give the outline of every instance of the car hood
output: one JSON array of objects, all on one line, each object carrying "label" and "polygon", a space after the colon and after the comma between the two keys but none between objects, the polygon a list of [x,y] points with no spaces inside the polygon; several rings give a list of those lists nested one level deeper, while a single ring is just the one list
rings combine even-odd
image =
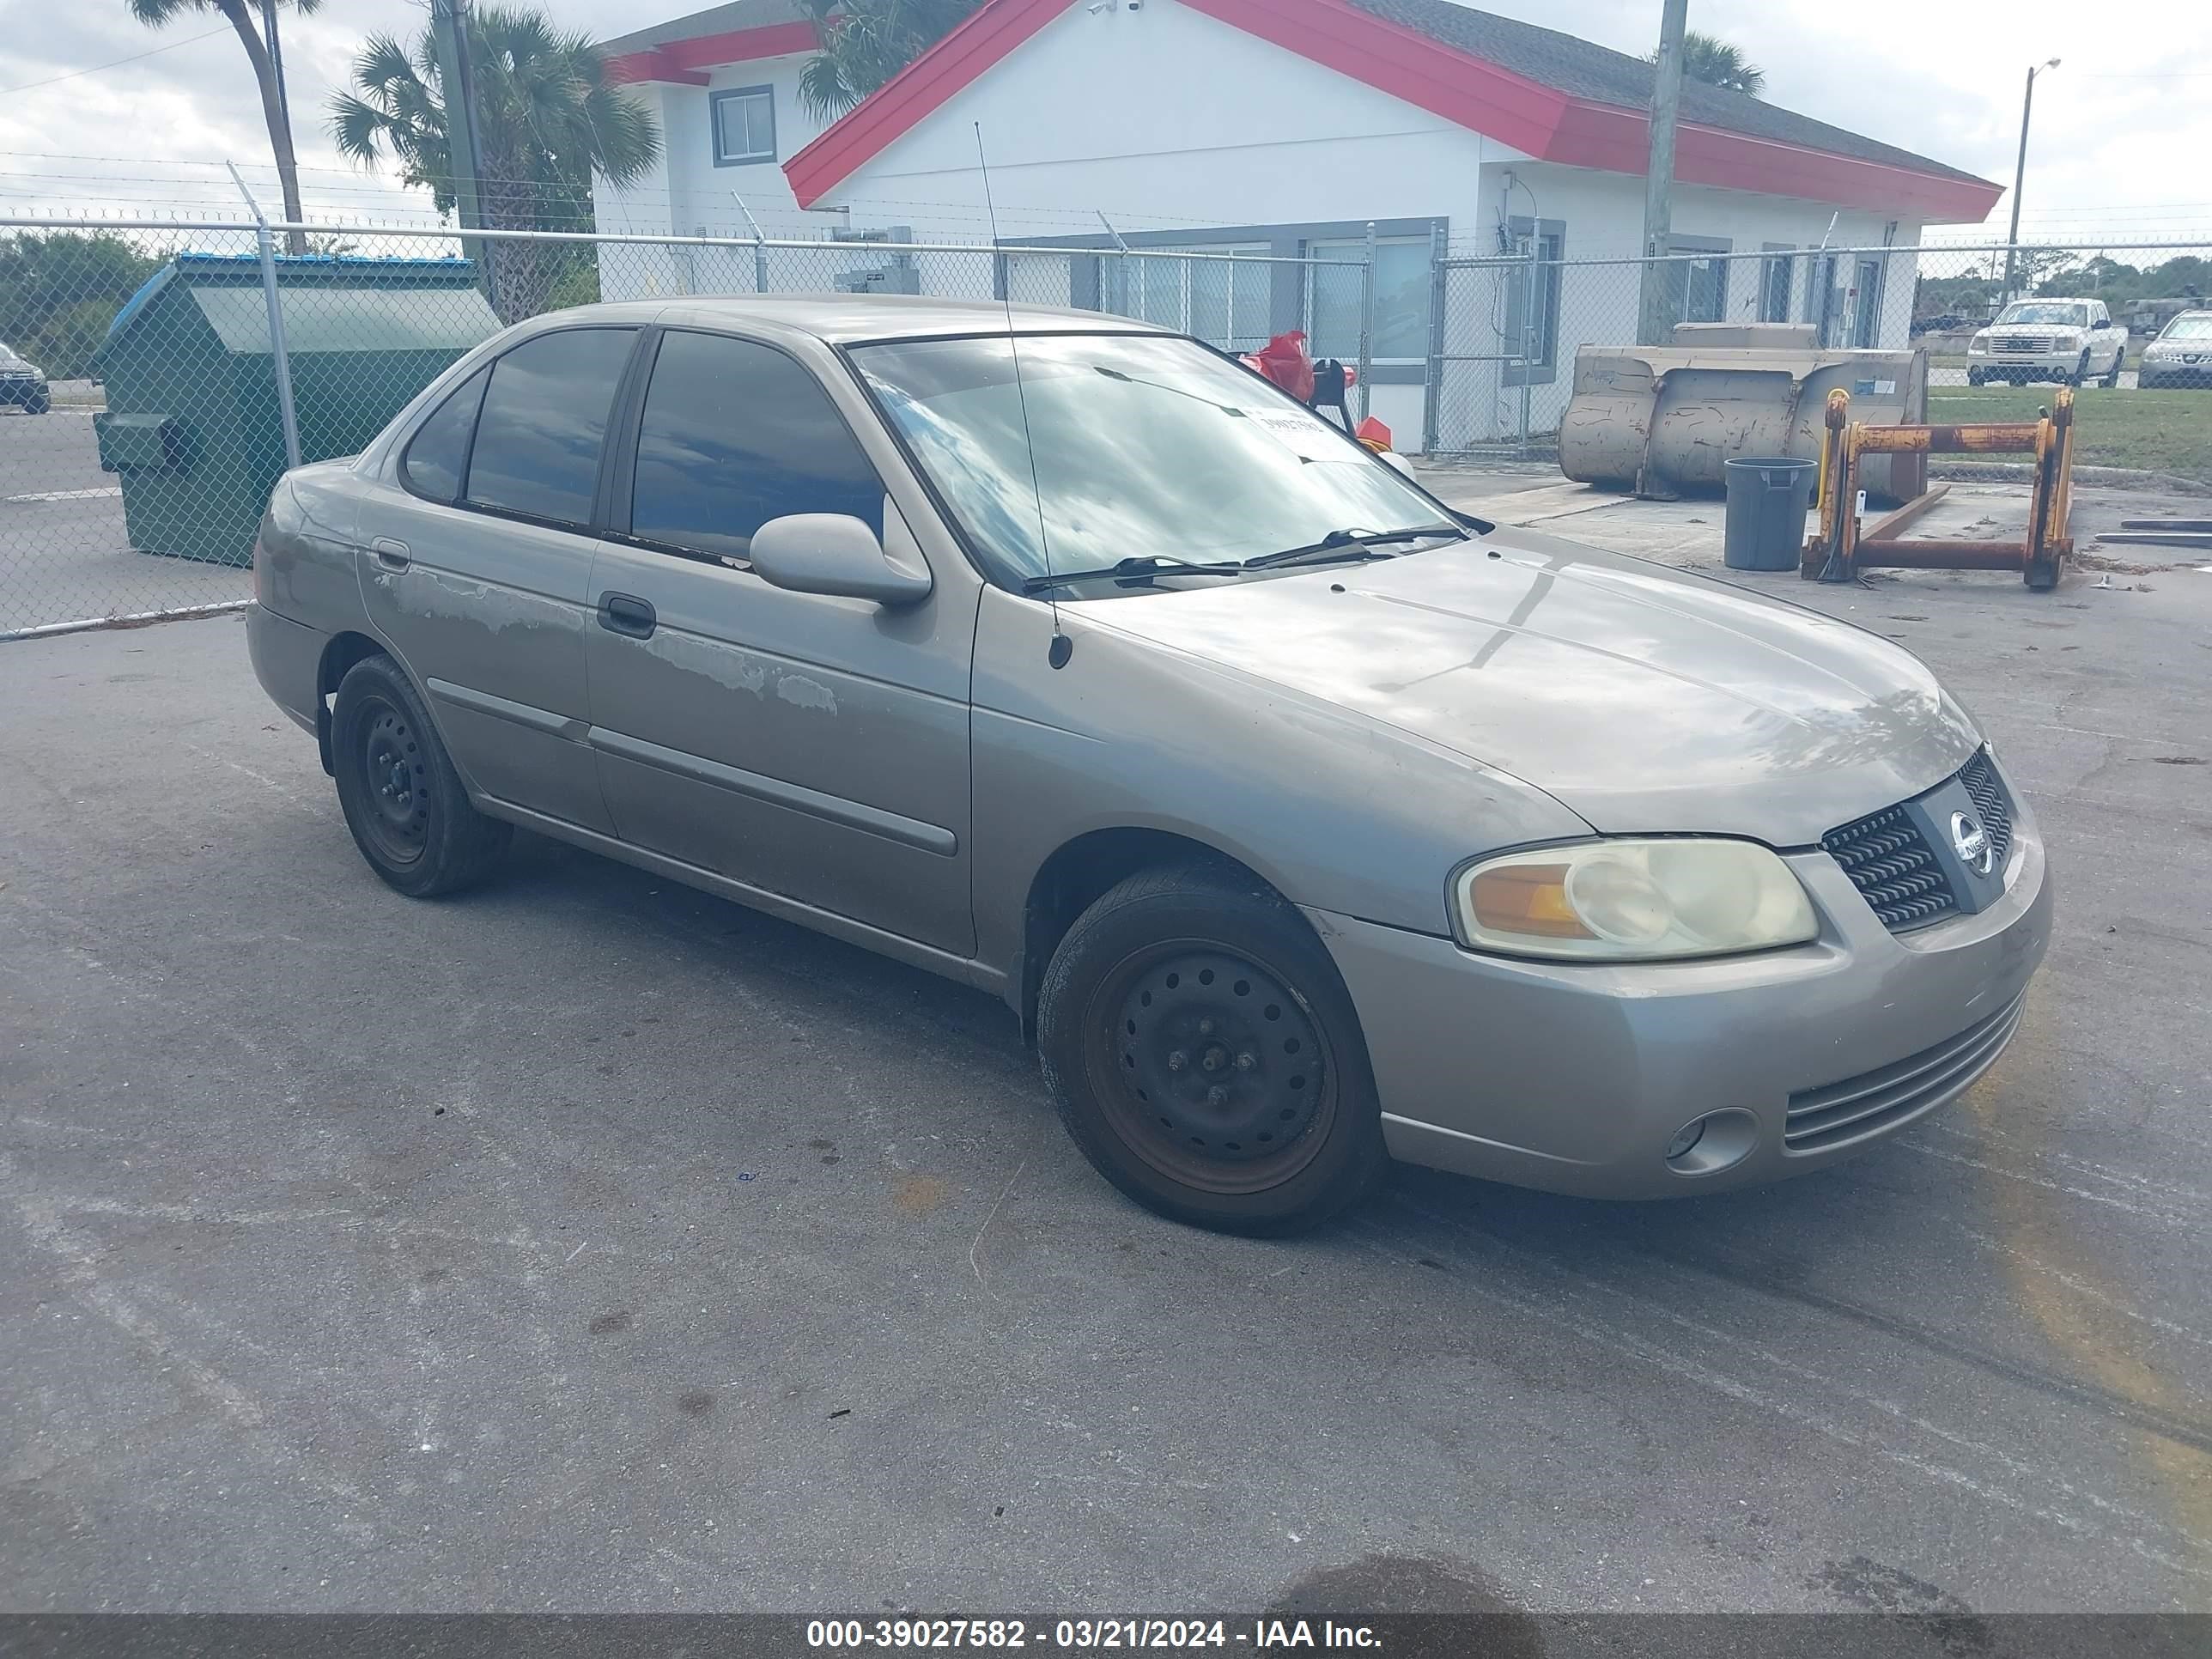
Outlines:
[{"label": "car hood", "polygon": [[1924,790],[1958,769],[1981,742],[1970,718],[1916,657],[1872,634],[1729,585],[1518,530],[1402,558],[1083,606],[1085,619],[1361,713],[1451,749],[1544,790],[1602,833],[1697,832],[1747,836],[1781,847],[1811,845],[1828,830]]}]

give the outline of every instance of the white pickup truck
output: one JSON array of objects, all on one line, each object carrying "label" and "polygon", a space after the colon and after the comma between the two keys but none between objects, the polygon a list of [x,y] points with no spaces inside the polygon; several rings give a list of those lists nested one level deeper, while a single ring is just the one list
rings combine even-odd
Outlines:
[{"label": "white pickup truck", "polygon": [[2016,301],[2004,307],[1990,325],[1972,336],[1967,350],[1969,383],[2053,381],[2079,386],[2094,380],[2108,387],[2117,386],[2128,342],[2127,329],[2113,322],[2103,301],[2076,299]]}]

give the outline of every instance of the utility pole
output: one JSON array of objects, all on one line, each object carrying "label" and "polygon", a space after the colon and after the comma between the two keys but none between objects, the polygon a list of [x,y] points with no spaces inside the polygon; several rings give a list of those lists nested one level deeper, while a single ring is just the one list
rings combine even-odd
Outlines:
[{"label": "utility pole", "polygon": [[275,78],[280,115],[288,133],[291,131],[288,93],[285,83],[282,49],[279,39],[276,0],[261,0],[261,10],[264,38]]},{"label": "utility pole", "polygon": [[453,188],[460,226],[471,229],[484,228],[479,197],[480,155],[468,46],[466,0],[432,0],[431,10],[434,40],[447,125]]},{"label": "utility pole", "polygon": [[[433,40],[447,125],[452,187],[459,225],[465,231],[484,228],[479,185],[481,155],[476,123],[476,103],[468,49],[467,0],[430,0]],[[493,292],[488,259],[491,249],[483,238],[462,236],[462,255],[476,263],[477,285],[489,297]]]},{"label": "utility pole", "polygon": [[1687,0],[1665,0],[1649,117],[1650,137],[1638,331],[1638,343],[1651,345],[1665,344],[1673,323],[1669,277],[1672,265],[1662,263],[1670,248],[1671,199],[1686,17]]},{"label": "utility pole", "polygon": [[2018,260],[2018,239],[2026,159],[2027,152],[2033,89],[2038,73],[2058,67],[2061,60],[2057,57],[2027,70],[2006,256],[2003,286],[2000,301],[2009,301],[2013,297]]}]

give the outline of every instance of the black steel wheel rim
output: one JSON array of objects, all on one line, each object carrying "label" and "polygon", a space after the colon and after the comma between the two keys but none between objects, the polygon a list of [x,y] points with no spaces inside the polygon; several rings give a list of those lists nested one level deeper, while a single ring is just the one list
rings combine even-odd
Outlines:
[{"label": "black steel wheel rim", "polygon": [[411,863],[422,856],[427,840],[429,818],[429,775],[422,749],[422,737],[405,711],[380,697],[366,702],[359,721],[362,794],[362,828],[380,857],[394,866]]},{"label": "black steel wheel rim", "polygon": [[1207,939],[1181,939],[1154,944],[1125,958],[1099,983],[1086,1023],[1090,1077],[1105,1115],[1119,1138],[1152,1169],[1185,1185],[1220,1194],[1248,1194],[1279,1186],[1310,1164],[1325,1143],[1338,1105],[1337,1070],[1325,1033],[1306,1002],[1278,971],[1241,951]]}]

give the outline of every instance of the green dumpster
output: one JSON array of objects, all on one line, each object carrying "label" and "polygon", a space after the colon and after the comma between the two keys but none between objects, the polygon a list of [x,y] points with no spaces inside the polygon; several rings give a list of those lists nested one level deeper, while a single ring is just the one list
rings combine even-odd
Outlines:
[{"label": "green dumpster", "polygon": [[[156,271],[117,314],[94,361],[106,384],[107,410],[94,417],[102,469],[118,477],[131,546],[143,552],[230,565],[247,565],[259,516],[286,463],[261,268],[258,258],[183,253]],[[475,285],[476,271],[469,260],[294,255],[275,260],[302,461],[356,453],[420,389],[460,356],[502,326]]]}]

